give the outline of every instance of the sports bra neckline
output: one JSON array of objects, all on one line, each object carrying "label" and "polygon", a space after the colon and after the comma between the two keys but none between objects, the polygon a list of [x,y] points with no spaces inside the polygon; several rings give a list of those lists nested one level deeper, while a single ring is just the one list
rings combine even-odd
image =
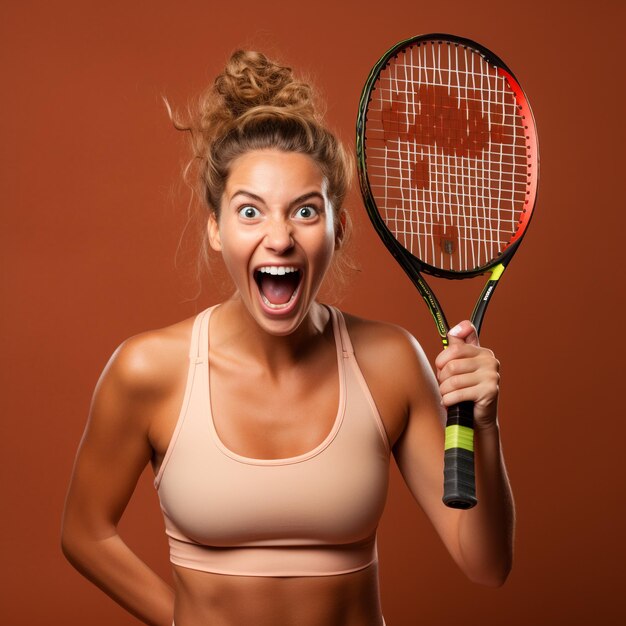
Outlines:
[{"label": "sports bra neckline", "polygon": [[216,447],[225,455],[238,462],[250,465],[285,465],[299,463],[310,459],[321,453],[332,443],[339,431],[344,418],[345,410],[345,371],[344,358],[350,355],[344,344],[342,329],[338,321],[338,314],[334,307],[323,305],[328,309],[332,326],[337,356],[337,362],[339,381],[339,395],[337,412],[330,430],[323,440],[311,450],[294,456],[277,458],[256,458],[242,455],[228,448],[221,439],[217,431],[214,419],[211,399],[209,351],[209,334],[211,313],[220,305],[217,305],[208,309],[202,321],[198,339],[200,343],[199,351],[204,357],[201,362],[205,369],[202,378],[202,383],[205,388],[207,400],[208,424],[211,436]]}]

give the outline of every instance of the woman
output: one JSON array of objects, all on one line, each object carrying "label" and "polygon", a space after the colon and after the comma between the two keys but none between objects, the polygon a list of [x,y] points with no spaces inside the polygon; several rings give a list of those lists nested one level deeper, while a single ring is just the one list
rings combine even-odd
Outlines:
[{"label": "woman", "polygon": [[[436,358],[437,382],[417,342],[400,328],[347,315],[315,301],[318,291],[349,226],[343,203],[350,179],[350,161],[338,141],[323,125],[314,108],[310,88],[292,77],[291,71],[257,53],[236,52],[201,103],[198,118],[189,126],[200,168],[200,187],[208,208],[207,244],[222,255],[237,291],[231,299],[178,324],[130,338],[117,349],[98,383],[68,494],[63,527],[63,549],[70,562],[145,624],[186,626],[221,625],[381,626],[375,530],[384,506],[391,451],[416,500],[426,512],[453,558],[472,580],[489,585],[503,584],[511,565],[514,507],[500,451],[497,415],[498,363],[490,351],[481,347],[469,321],[450,330],[450,348]],[[175,586],[172,590],[121,541],[116,527],[143,469],[151,460],[170,544]],[[476,461],[480,505],[469,511],[450,510],[442,504],[443,407],[463,400],[475,401]]]}]

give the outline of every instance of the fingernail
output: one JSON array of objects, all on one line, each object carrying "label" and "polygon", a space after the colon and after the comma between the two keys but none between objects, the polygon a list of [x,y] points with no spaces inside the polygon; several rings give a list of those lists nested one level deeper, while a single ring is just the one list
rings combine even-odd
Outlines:
[{"label": "fingernail", "polygon": [[462,327],[460,324],[455,326],[448,331],[448,334],[456,337],[457,336],[462,332]]}]

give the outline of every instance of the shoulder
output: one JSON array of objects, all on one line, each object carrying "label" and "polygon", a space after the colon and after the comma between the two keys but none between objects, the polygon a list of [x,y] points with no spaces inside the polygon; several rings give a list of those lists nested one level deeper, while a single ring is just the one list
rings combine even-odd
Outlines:
[{"label": "shoulder", "polygon": [[171,387],[176,385],[181,375],[186,372],[189,345],[194,318],[193,317],[169,326],[140,333],[127,339],[117,347],[106,366],[99,382],[99,386],[114,387],[131,398],[137,396],[145,399],[166,393]]},{"label": "shoulder", "polygon": [[384,322],[365,319],[347,313],[343,313],[350,338],[353,344],[355,352],[360,361],[364,359],[372,359],[378,361],[378,370],[385,363],[394,363],[393,371],[403,366],[420,370],[425,367],[429,367],[423,351],[417,339],[406,330],[398,325]]}]

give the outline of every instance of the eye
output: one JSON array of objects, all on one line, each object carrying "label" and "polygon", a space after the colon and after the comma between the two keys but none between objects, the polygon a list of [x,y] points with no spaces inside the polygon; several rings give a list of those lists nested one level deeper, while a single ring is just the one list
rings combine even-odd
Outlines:
[{"label": "eye", "polygon": [[239,216],[247,220],[254,219],[260,216],[260,211],[252,205],[247,205],[241,208],[240,208],[238,212]]},{"label": "eye", "polygon": [[295,216],[300,219],[310,219],[316,217],[318,214],[318,210],[313,206],[307,205],[301,207],[296,211]]}]

